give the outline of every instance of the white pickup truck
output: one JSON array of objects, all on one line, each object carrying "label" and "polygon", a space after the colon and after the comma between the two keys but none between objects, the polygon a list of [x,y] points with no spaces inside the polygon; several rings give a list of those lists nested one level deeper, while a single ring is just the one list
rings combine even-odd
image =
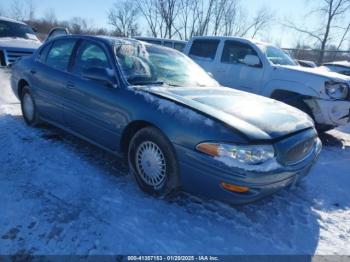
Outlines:
[{"label": "white pickup truck", "polygon": [[308,68],[299,66],[285,51],[272,45],[258,41],[241,38],[231,37],[217,37],[206,36],[204,37],[194,37],[187,43],[184,53],[186,54],[214,76],[222,85],[261,95],[275,99],[296,107],[310,115],[314,120],[319,131],[326,131],[338,126],[347,124],[350,120],[350,93],[349,89],[350,81],[350,77],[332,72],[319,68]]},{"label": "white pickup truck", "polygon": [[35,51],[41,44],[40,40],[36,36],[31,27],[22,22],[7,18],[3,17],[0,17],[0,67],[4,67],[8,66],[19,58],[26,56],[32,55]]}]

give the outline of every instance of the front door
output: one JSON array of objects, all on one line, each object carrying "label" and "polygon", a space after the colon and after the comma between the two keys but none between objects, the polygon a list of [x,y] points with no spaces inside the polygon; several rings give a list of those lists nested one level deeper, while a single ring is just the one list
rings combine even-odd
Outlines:
[{"label": "front door", "polygon": [[262,64],[255,66],[249,66],[244,63],[244,58],[248,55],[253,55],[258,56],[257,52],[253,49],[250,45],[236,41],[231,40],[227,40],[224,44],[223,50],[216,67],[213,72],[214,77],[223,85],[229,87],[253,93],[257,93],[261,85],[261,81],[263,80],[263,74],[264,72]]},{"label": "front door", "polygon": [[122,113],[123,111],[118,108],[121,89],[110,86],[104,82],[88,79],[83,76],[84,70],[94,68],[107,68],[112,70],[111,64],[104,46],[92,41],[82,41],[76,53],[71,71],[71,78],[67,81],[64,94],[65,102],[64,120],[66,124],[71,130],[100,145],[110,150],[114,151],[118,149],[120,134],[120,129],[121,123],[125,118]]}]

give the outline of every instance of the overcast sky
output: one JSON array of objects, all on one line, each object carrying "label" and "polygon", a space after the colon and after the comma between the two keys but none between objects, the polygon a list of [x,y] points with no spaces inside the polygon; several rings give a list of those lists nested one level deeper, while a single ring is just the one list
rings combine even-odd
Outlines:
[{"label": "overcast sky", "polygon": [[[94,25],[110,28],[107,22],[107,11],[117,0],[42,0],[33,0],[36,8],[36,16],[39,17],[43,15],[48,9],[54,9],[57,17],[60,20],[69,20],[70,18],[79,16],[87,19],[93,21]],[[241,4],[252,16],[260,7],[266,7],[275,12],[278,21],[282,21],[286,18],[297,21],[297,23],[302,25],[304,22],[307,27],[311,28],[316,26],[316,19],[309,19],[305,20],[305,15],[311,6],[319,0],[242,0]],[[286,29],[277,22],[275,22],[263,36],[260,36],[261,40],[267,40],[285,47],[290,47],[295,46],[296,42],[299,37],[299,34]],[[0,7],[5,10],[9,9],[13,1],[14,0],[1,0]]]}]

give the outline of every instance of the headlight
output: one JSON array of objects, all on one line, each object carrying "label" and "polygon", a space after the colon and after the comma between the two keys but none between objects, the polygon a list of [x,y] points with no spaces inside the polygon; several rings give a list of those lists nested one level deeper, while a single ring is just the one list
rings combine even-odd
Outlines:
[{"label": "headlight", "polygon": [[349,90],[349,88],[347,84],[346,83],[342,83],[330,81],[327,81],[325,84],[325,88],[327,95],[333,99],[343,99],[347,98]]},{"label": "headlight", "polygon": [[269,160],[274,158],[275,154],[273,146],[269,145],[235,145],[215,143],[201,143],[195,148],[199,151],[215,157],[222,157],[231,159],[240,164],[255,165],[263,163]]}]

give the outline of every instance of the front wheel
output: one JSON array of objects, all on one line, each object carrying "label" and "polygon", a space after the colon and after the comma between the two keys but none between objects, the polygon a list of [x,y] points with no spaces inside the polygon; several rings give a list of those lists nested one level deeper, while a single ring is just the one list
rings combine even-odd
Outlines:
[{"label": "front wheel", "polygon": [[40,121],[35,102],[31,92],[28,86],[24,86],[21,96],[21,108],[23,117],[27,125],[34,127],[38,125]]},{"label": "front wheel", "polygon": [[137,132],[131,140],[128,152],[128,158],[129,166],[139,186],[144,192],[157,196],[164,196],[179,188],[179,170],[175,152],[172,144],[159,130],[153,127],[147,127]]}]

